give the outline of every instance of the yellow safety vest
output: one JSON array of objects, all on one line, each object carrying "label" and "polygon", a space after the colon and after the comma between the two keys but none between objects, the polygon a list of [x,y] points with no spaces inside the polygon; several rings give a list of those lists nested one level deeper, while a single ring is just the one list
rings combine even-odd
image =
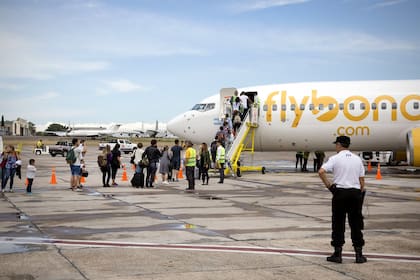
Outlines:
[{"label": "yellow safety vest", "polygon": [[220,156],[217,160],[218,162],[222,164],[223,163],[225,163],[225,148],[222,146],[220,146],[221,148]]},{"label": "yellow safety vest", "polygon": [[191,147],[186,150],[186,156],[185,154],[186,160],[186,166],[195,166],[196,164],[196,152],[194,148]]}]

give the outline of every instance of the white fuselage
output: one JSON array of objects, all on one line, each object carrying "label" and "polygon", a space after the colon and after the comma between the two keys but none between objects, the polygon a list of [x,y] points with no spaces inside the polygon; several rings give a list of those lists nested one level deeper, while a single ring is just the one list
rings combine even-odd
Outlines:
[{"label": "white fuselage", "polygon": [[[259,112],[258,125],[255,136],[255,150],[263,151],[334,150],[333,140],[340,135],[350,136],[352,142],[351,146],[353,150],[406,150],[406,134],[412,129],[420,126],[420,111],[419,107],[420,99],[420,80],[409,81],[372,81],[350,82],[326,82],[286,84],[251,87],[238,89],[239,93],[243,91],[248,92],[254,91],[258,92],[259,104]],[[214,109],[206,110],[192,110],[179,115],[168,123],[168,130],[179,137],[190,140],[197,144],[204,142],[208,143],[212,141],[220,125],[220,98],[218,94],[202,100],[201,104],[214,104]]]}]

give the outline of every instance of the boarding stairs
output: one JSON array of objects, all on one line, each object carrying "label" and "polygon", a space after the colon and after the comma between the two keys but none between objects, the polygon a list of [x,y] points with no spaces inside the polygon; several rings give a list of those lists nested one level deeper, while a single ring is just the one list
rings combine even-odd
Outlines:
[{"label": "boarding stairs", "polygon": [[[238,130],[234,140],[232,144],[226,149],[226,159],[227,165],[225,169],[225,175],[230,174],[240,176],[241,172],[252,171],[260,171],[265,174],[265,168],[261,166],[246,165],[241,165],[240,161],[241,155],[245,152],[254,153],[255,145],[255,133],[258,128],[259,119],[258,116],[258,108],[253,107],[248,110],[246,115],[243,120],[242,124]],[[224,115],[225,112],[229,112],[229,108],[225,107],[230,105],[226,100],[230,97],[228,92],[233,90],[231,88],[227,89],[222,89],[220,93],[221,93],[221,100],[226,101],[220,104],[225,104],[225,106],[221,106],[223,111],[220,115]]]}]

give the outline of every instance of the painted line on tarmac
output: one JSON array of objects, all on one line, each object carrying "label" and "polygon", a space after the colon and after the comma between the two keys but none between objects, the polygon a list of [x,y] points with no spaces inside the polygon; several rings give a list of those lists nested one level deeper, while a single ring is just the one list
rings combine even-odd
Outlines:
[{"label": "painted line on tarmac", "polygon": [[[103,241],[85,240],[56,239],[36,238],[24,238],[0,237],[0,243],[27,244],[39,244],[48,245],[85,247],[108,248],[136,248],[151,249],[182,250],[212,252],[222,252],[243,253],[266,254],[278,254],[296,256],[325,257],[331,255],[331,252],[311,250],[301,249],[287,249],[267,247],[230,246],[216,245],[200,245],[178,244],[143,243]],[[370,260],[378,260],[396,262],[411,262],[420,263],[420,256],[414,255],[380,254],[374,253],[365,253],[364,255]],[[343,252],[343,258],[354,259],[354,252]]]}]

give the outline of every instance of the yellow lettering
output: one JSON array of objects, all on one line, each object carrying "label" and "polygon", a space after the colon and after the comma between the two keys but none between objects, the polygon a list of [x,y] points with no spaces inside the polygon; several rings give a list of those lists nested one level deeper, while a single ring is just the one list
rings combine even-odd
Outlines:
[{"label": "yellow lettering", "polygon": [[[281,104],[284,105],[282,104],[286,105],[286,96],[287,92],[286,91],[282,91],[281,96]],[[280,109],[281,121],[284,122],[286,121],[286,111],[281,108]]]},{"label": "yellow lettering", "polygon": [[368,126],[355,126],[357,127],[349,126],[347,127],[341,126],[337,128],[337,135],[340,136],[369,136],[370,134],[370,130]]},{"label": "yellow lettering", "polygon": [[[370,109],[368,100],[362,96],[351,96],[344,101],[344,110],[343,112],[347,119],[354,121],[360,121],[364,119],[368,116]],[[353,116],[349,110],[349,106],[347,105],[356,100],[360,100],[362,104],[363,103],[367,105],[366,106],[363,112],[358,116]]]},{"label": "yellow lettering", "polygon": [[[390,96],[386,95],[382,95],[375,98],[374,103],[378,104],[375,110],[373,110],[373,121],[378,121],[379,117],[379,109],[380,105],[379,102],[381,102],[383,100],[389,101],[391,104],[396,102],[394,98]],[[391,115],[391,119],[392,121],[396,121],[397,117],[397,111],[396,109],[392,109]]]},{"label": "yellow lettering", "polygon": [[[291,103],[295,105],[295,111],[294,109],[295,116],[294,120],[292,124],[292,127],[297,127],[301,118],[303,114],[302,110],[301,110],[299,105],[298,103],[297,105],[296,99],[292,96],[290,96],[289,99]],[[301,103],[299,104],[302,104],[306,105],[308,101],[309,97],[308,96],[304,96]]]},{"label": "yellow lettering", "polygon": [[267,105],[266,121],[268,122],[272,122],[272,108],[275,103],[276,105],[276,103],[273,99],[274,96],[278,95],[279,92],[277,91],[269,94],[265,102],[266,107]]},{"label": "yellow lettering", "polygon": [[[287,113],[284,109],[288,101],[294,108],[294,118],[291,127],[295,128],[298,127],[302,119],[304,112],[300,107],[301,103],[307,107],[308,103],[312,103],[314,107],[311,111],[318,121],[327,122],[334,120],[340,112],[337,100],[332,96],[318,96],[318,91],[313,89],[311,96],[303,96],[300,103],[296,100],[296,96],[288,96],[286,91],[275,91],[270,93],[264,103],[266,112],[266,122],[273,122],[273,107],[278,104],[280,121],[286,122]],[[391,108],[383,111],[391,111],[391,121],[396,121],[399,107],[401,114],[405,119],[412,121],[420,121],[420,115],[416,111],[407,109],[415,102],[420,102],[420,94],[412,94],[403,97],[399,105],[394,97],[387,95],[378,95],[371,104],[366,97],[358,95],[350,96],[343,101],[344,105],[342,109],[344,118],[351,121],[357,122],[365,120],[369,115],[372,110],[372,121],[379,121],[379,113],[384,101]],[[369,127],[361,126],[354,127],[352,126],[341,126],[337,128],[337,135],[370,135]],[[360,106],[357,110],[350,110],[351,103],[358,107],[360,103],[365,105],[364,107]],[[371,109],[372,103],[376,103],[376,109]],[[325,110],[318,110],[322,104]],[[393,106],[394,103],[399,106]]]},{"label": "yellow lettering", "polygon": [[408,112],[406,107],[407,107],[408,102],[412,100],[416,100],[420,101],[420,95],[407,95],[401,102],[401,104],[400,109],[403,116],[408,120],[415,121],[419,121],[420,119],[420,114],[416,115],[412,115]]},{"label": "yellow lettering", "polygon": [[330,104],[332,104],[335,106],[330,110],[329,110],[323,114],[316,118],[321,121],[330,121],[334,119],[337,115],[339,110],[337,101],[332,97],[328,96],[323,96],[317,97],[317,90],[312,90],[312,103],[313,103],[315,107],[312,111],[312,113],[316,115],[321,111],[317,109],[321,103],[322,104],[326,107]]}]

